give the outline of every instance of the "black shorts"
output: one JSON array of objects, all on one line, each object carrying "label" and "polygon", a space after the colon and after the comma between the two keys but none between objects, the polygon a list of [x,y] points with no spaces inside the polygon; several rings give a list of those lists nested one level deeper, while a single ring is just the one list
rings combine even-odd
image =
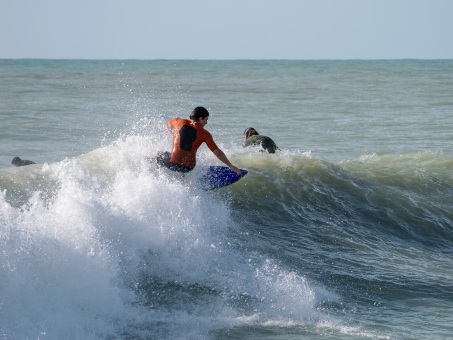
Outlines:
[{"label": "black shorts", "polygon": [[183,165],[170,162],[170,158],[171,156],[170,152],[159,152],[156,158],[157,164],[164,166],[173,171],[182,172],[182,173],[186,173],[194,169]]}]

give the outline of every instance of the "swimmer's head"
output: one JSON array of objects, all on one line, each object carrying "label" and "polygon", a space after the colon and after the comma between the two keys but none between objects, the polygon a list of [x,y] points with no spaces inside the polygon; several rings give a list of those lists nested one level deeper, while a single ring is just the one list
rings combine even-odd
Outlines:
[{"label": "swimmer's head", "polygon": [[254,135],[259,135],[259,134],[254,128],[250,127],[246,129],[245,130],[243,134],[244,140],[245,140]]},{"label": "swimmer's head", "polygon": [[22,161],[19,157],[14,157],[12,161],[12,164],[18,166],[20,166]]}]

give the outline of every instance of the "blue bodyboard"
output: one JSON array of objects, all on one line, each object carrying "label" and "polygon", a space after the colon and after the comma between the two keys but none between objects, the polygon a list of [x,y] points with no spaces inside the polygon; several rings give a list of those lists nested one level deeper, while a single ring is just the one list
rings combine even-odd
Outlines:
[{"label": "blue bodyboard", "polygon": [[220,188],[234,183],[240,179],[249,172],[240,168],[241,174],[239,175],[235,172],[224,166],[211,166],[206,169],[206,173],[200,179],[203,189],[210,190]]}]

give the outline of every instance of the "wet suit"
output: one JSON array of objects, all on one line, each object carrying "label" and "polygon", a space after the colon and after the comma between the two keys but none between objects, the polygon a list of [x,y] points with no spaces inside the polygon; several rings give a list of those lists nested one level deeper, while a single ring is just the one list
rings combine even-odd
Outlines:
[{"label": "wet suit", "polygon": [[252,135],[246,139],[243,145],[244,147],[251,146],[256,146],[260,145],[263,149],[268,151],[270,153],[274,153],[277,149],[277,147],[274,141],[269,137],[261,135]]},{"label": "wet suit", "polygon": [[167,127],[174,130],[173,131],[172,153],[168,152],[159,153],[157,157],[157,163],[166,167],[174,171],[183,172],[189,172],[196,166],[196,153],[201,144],[204,142],[212,152],[219,148],[215,143],[210,133],[194,120],[179,118],[175,118],[167,122]]},{"label": "wet suit", "polygon": [[33,164],[37,164],[35,162],[28,160],[23,160],[18,157],[14,157],[12,161],[12,164],[19,167],[20,166],[24,166]]},{"label": "wet suit", "polygon": [[191,171],[193,168],[188,167],[183,165],[170,162],[171,155],[170,152],[166,151],[167,152],[159,152],[156,158],[158,164],[162,166],[164,166],[171,170],[184,173]]}]

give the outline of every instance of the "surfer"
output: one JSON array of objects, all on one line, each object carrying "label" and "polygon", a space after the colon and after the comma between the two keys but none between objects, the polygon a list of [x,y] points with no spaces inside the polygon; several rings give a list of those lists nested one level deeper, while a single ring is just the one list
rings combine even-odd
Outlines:
[{"label": "surfer", "polygon": [[278,148],[273,140],[269,137],[261,135],[254,129],[254,128],[250,127],[244,131],[243,136],[244,142],[243,147],[252,146],[256,146],[260,145],[264,150],[260,150],[262,151],[266,150],[270,153],[275,153],[275,152]]},{"label": "surfer", "polygon": [[18,157],[14,157],[12,161],[12,164],[18,167],[32,164],[36,164],[35,162],[28,160],[23,160]]},{"label": "surfer", "polygon": [[166,123],[166,127],[173,134],[172,145],[172,152],[163,152],[159,153],[156,159],[158,164],[166,167],[172,170],[185,173],[193,170],[196,164],[196,153],[203,141],[218,159],[239,175],[241,170],[232,164],[221,149],[215,143],[212,136],[204,127],[208,123],[209,113],[205,107],[196,107],[192,112],[189,119],[177,118],[173,118]]}]

